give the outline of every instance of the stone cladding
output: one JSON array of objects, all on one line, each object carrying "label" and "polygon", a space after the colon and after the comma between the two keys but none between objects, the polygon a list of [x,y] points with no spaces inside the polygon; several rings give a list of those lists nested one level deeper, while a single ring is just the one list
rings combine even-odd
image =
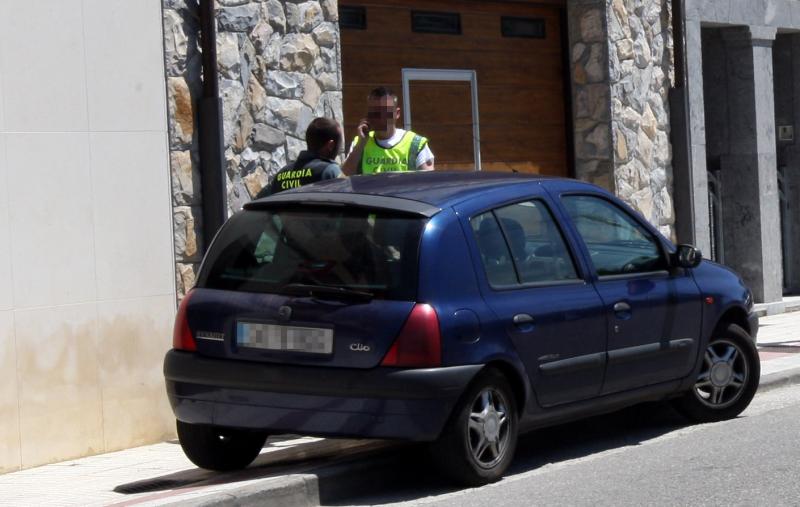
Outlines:
[{"label": "stone cladding", "polygon": [[576,173],[578,178],[603,186],[630,204],[669,237],[674,235],[674,207],[672,197],[672,177],[668,92],[674,80],[674,60],[670,2],[666,0],[574,0],[569,3],[571,53],[575,123]]},{"label": "stone cladding", "polygon": [[[337,0],[303,1],[281,0],[217,0],[216,5],[218,65],[220,94],[223,104],[223,121],[229,216],[237,211],[266,185],[271,176],[303,149],[305,128],[314,117],[325,116],[342,120],[342,86]],[[197,0],[163,0],[165,60],[167,77],[177,285],[179,296],[193,286],[204,248],[200,221],[202,216],[195,107],[202,88]]]}]

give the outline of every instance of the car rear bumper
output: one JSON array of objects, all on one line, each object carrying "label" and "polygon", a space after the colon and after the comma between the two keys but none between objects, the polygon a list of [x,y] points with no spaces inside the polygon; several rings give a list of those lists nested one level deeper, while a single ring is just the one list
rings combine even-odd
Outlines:
[{"label": "car rear bumper", "polygon": [[423,369],[375,368],[367,370],[309,367],[227,360],[204,357],[194,353],[172,350],[165,356],[164,369],[168,396],[177,419],[186,422],[312,435],[402,439],[428,441],[436,439],[460,395],[482,367],[477,365]]}]

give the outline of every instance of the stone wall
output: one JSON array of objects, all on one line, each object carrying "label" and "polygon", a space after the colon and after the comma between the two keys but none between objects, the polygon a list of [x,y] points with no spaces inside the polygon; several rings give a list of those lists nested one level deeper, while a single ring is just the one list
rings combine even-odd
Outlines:
[{"label": "stone wall", "polygon": [[575,141],[575,169],[577,178],[599,185],[610,191],[614,190],[613,176],[614,170],[613,154],[611,149],[609,67],[608,61],[609,49],[605,11],[605,0],[573,0],[568,3],[570,54],[572,65],[572,80]]},{"label": "stone wall", "polygon": [[199,46],[199,24],[197,2],[190,0],[164,0],[163,9],[165,61],[167,85],[169,142],[172,190],[174,247],[176,264],[176,285],[179,298],[194,285],[195,276],[202,254],[202,211],[198,148],[198,133],[196,127],[196,104],[201,94],[201,56]]},{"label": "stone wall", "polygon": [[671,197],[672,187],[671,152],[669,139],[668,92],[674,78],[673,45],[670,2],[663,0],[612,0],[607,12],[610,42],[610,78],[612,102],[612,139],[615,157],[615,188],[618,196],[631,203],[651,222],[669,237],[673,233],[674,211]]},{"label": "stone wall", "polygon": [[669,138],[668,91],[674,79],[674,69],[670,3],[666,0],[574,0],[569,3],[571,53],[575,123],[576,176],[611,190],[638,210],[667,236],[673,236],[674,210],[671,196],[672,188],[671,152]]},{"label": "stone wall", "polygon": [[[271,176],[303,149],[305,128],[314,117],[325,116],[342,120],[342,88],[337,0],[304,1],[276,0],[218,0],[216,9],[219,86],[222,100],[229,214],[236,212],[266,185]],[[201,232],[201,209],[194,106],[201,93],[201,64],[198,39],[198,10],[196,0],[164,0],[165,61],[168,80],[169,119],[173,194],[177,285],[180,295],[192,286],[205,247]]]}]

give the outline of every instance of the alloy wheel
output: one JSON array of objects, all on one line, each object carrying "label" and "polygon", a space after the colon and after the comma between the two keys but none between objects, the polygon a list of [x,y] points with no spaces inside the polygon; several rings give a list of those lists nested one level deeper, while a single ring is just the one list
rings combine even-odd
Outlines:
[{"label": "alloy wheel", "polygon": [[718,409],[723,409],[735,403],[741,396],[747,383],[750,372],[745,355],[738,345],[728,340],[716,340],[709,345],[705,353],[701,371],[694,386],[694,392],[700,402],[711,408]]},{"label": "alloy wheel", "polygon": [[472,457],[479,466],[489,470],[502,460],[507,450],[510,436],[510,426],[508,412],[509,403],[501,392],[491,387],[485,387],[478,395],[473,402],[468,419],[467,436]]}]

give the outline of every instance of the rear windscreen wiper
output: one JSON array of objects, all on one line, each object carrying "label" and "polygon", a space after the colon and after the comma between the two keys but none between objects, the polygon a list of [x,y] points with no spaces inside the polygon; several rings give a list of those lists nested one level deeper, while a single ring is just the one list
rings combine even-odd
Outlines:
[{"label": "rear windscreen wiper", "polygon": [[294,283],[282,286],[278,291],[283,294],[323,298],[357,299],[364,300],[370,300],[374,298],[374,294],[364,291],[353,290],[340,287]]}]

